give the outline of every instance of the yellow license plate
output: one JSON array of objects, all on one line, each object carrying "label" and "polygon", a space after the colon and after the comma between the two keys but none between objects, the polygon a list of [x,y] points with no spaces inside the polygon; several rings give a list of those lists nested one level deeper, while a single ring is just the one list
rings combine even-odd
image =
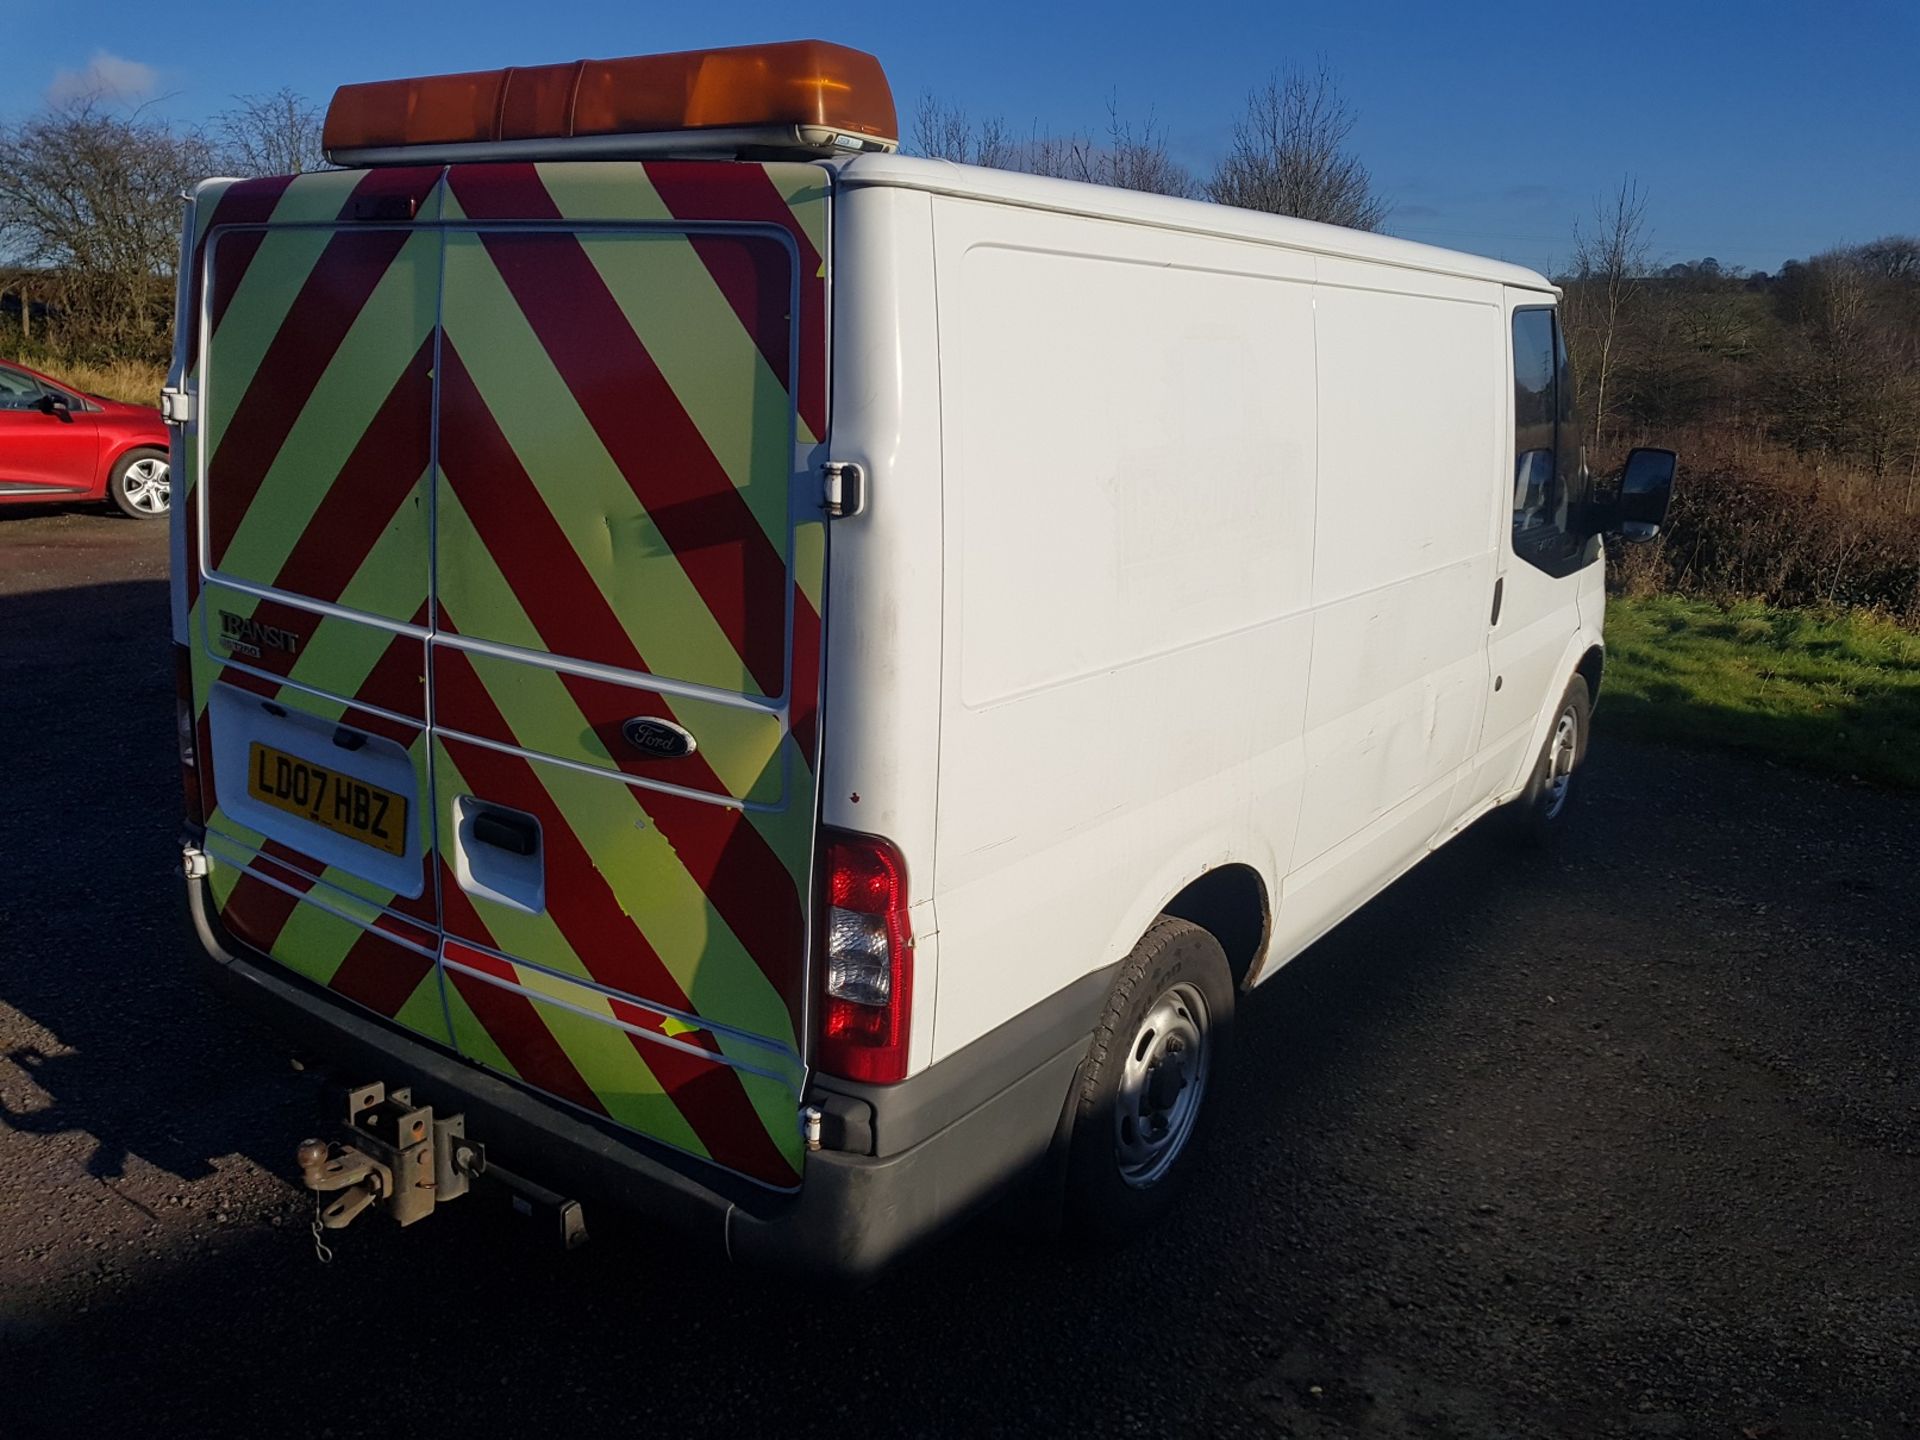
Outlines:
[{"label": "yellow license plate", "polygon": [[254,798],[284,812],[304,818],[331,831],[398,856],[405,853],[407,799],[352,776],[314,764],[255,741],[250,746],[248,792]]}]

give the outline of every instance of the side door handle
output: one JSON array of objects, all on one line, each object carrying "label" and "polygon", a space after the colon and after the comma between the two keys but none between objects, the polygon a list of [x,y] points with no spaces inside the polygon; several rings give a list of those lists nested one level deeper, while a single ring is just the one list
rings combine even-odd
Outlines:
[{"label": "side door handle", "polygon": [[470,894],[532,914],[542,913],[545,905],[545,862],[541,824],[536,816],[465,795],[455,798],[454,872],[458,885]]},{"label": "side door handle", "polygon": [[1504,591],[1504,576],[1497,578],[1493,592],[1490,621],[1490,627],[1497,626],[1501,615]]},{"label": "side door handle", "polygon": [[472,823],[472,834],[475,840],[519,856],[530,856],[536,853],[539,843],[538,824],[532,817],[509,811],[486,809],[475,814]]}]

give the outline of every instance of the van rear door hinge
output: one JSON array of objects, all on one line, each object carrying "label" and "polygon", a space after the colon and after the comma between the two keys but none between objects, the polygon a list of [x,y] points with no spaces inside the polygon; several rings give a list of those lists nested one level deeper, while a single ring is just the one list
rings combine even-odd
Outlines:
[{"label": "van rear door hinge", "polygon": [[186,424],[191,417],[191,397],[188,391],[168,387],[161,391],[161,410],[163,422],[169,424]]},{"label": "van rear door hinge", "polygon": [[867,492],[865,471],[859,464],[846,462],[827,462],[822,465],[823,488],[822,495],[824,513],[830,518],[845,518],[862,513],[866,506]]}]

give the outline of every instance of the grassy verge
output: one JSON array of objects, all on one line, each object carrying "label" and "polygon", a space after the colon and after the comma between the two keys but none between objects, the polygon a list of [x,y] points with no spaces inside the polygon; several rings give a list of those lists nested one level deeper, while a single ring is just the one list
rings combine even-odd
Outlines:
[{"label": "grassy verge", "polygon": [[100,395],[110,399],[155,406],[159,405],[159,393],[165,382],[165,367],[135,360],[118,360],[105,363],[94,363],[50,358],[26,362],[63,383],[86,393]]},{"label": "grassy verge", "polygon": [[1860,613],[1823,614],[1746,604],[1726,608],[1699,601],[1661,597],[1610,600],[1607,621],[1608,660],[1601,725],[1607,730],[1696,745],[1732,747],[1821,771],[1898,786],[1920,788],[1920,634]]},{"label": "grassy verge", "polygon": [[159,405],[159,388],[167,383],[167,366],[145,359],[83,359],[59,349],[20,339],[18,330],[9,324],[0,324],[0,361],[11,361],[60,380],[60,384],[89,395],[131,400],[134,405]]}]

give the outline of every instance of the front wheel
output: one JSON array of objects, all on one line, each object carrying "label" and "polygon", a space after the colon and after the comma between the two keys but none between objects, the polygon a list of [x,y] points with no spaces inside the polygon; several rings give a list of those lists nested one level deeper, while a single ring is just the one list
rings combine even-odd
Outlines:
[{"label": "front wheel", "polygon": [[1084,1066],[1068,1157],[1068,1210],[1078,1229],[1099,1239],[1120,1241],[1158,1218],[1170,1207],[1192,1164],[1211,1081],[1219,1072],[1233,1015],[1234,989],[1224,952],[1214,936],[1188,921],[1163,916],[1154,923],[1122,964]]},{"label": "front wheel", "polygon": [[130,452],[115,465],[108,485],[109,497],[124,514],[137,519],[156,519],[166,517],[170,507],[170,486],[169,461],[166,452],[153,449],[137,449]]},{"label": "front wheel", "polygon": [[1573,792],[1575,774],[1586,753],[1592,703],[1586,680],[1576,675],[1565,691],[1525,791],[1509,805],[1509,833],[1522,843],[1542,847],[1553,844],[1563,829]]}]

